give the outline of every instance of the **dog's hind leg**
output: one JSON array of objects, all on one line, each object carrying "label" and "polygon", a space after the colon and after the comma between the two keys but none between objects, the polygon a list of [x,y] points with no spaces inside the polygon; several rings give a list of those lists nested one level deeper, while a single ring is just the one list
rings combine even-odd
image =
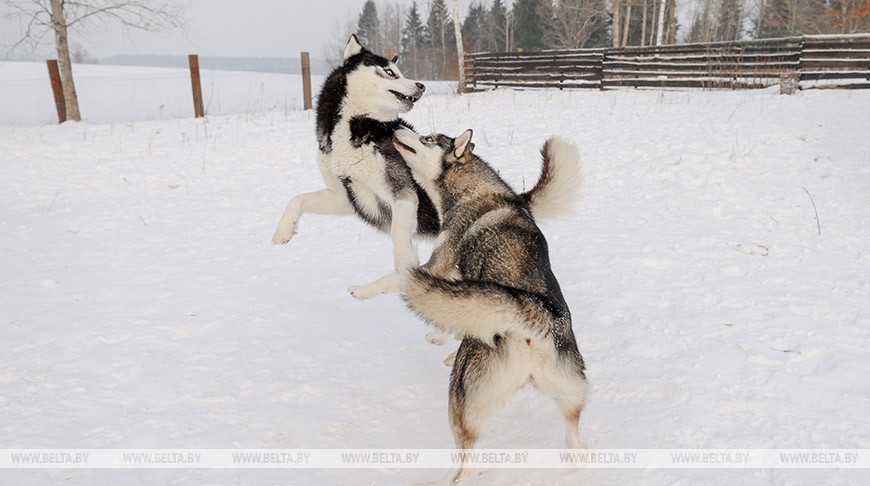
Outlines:
[{"label": "dog's hind leg", "polygon": [[348,291],[356,298],[360,300],[366,300],[385,293],[400,293],[401,274],[419,266],[418,251],[412,240],[417,223],[416,217],[417,209],[417,203],[416,194],[410,196],[392,201],[392,212],[390,232],[394,253],[394,272],[366,285],[349,287]]},{"label": "dog's hind leg", "polygon": [[578,405],[575,403],[559,403],[559,408],[563,415],[566,428],[566,447],[570,449],[580,449],[579,430],[579,418],[582,411],[583,405]]},{"label": "dog's hind leg", "polygon": [[418,202],[415,194],[392,201],[392,215],[390,232],[394,253],[394,268],[397,273],[419,266],[419,257],[417,248],[412,240],[417,224],[417,208]]},{"label": "dog's hind leg", "polygon": [[473,449],[486,420],[496,408],[500,407],[520,388],[528,382],[528,368],[511,361],[509,345],[501,338],[496,338],[496,346],[492,347],[476,339],[467,338],[463,340],[457,352],[454,366],[451,373],[449,403],[449,416],[460,463],[459,467],[452,469],[435,485],[461,485],[476,472],[473,467],[465,467],[465,463],[473,461]]},{"label": "dog's hind leg", "polygon": [[579,432],[579,418],[586,401],[588,384],[579,367],[564,362],[558,358],[554,358],[552,362],[546,364],[534,372],[534,383],[537,388],[554,399],[564,419],[566,428],[566,446],[571,449],[580,449]]}]

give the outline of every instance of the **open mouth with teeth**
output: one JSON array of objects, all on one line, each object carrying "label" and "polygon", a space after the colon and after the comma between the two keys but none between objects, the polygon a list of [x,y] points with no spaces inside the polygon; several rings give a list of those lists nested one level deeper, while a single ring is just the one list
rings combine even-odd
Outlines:
[{"label": "open mouth with teeth", "polygon": [[407,151],[413,154],[416,154],[416,151],[414,149],[398,140],[398,138],[394,138],[394,144],[398,147]]},{"label": "open mouth with teeth", "polygon": [[415,95],[408,96],[394,90],[389,90],[398,100],[412,104],[419,100],[421,96],[413,96]]}]

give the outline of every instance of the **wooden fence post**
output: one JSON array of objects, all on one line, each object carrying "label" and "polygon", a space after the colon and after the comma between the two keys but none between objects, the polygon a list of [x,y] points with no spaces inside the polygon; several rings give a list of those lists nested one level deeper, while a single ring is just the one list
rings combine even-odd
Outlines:
[{"label": "wooden fence post", "polygon": [[46,60],[47,64],[55,100],[59,123],[63,123],[67,119],[66,112],[65,101],[57,60]]},{"label": "wooden fence post", "polygon": [[463,60],[466,75],[465,84],[459,87],[460,93],[468,93],[473,92],[474,88],[472,87],[476,87],[475,76],[474,60],[470,53],[464,53]]},{"label": "wooden fence post", "polygon": [[311,73],[310,70],[310,59],[309,52],[301,52],[302,75],[304,104],[304,110],[308,110],[312,109]]},{"label": "wooden fence post", "polygon": [[204,117],[203,99],[202,98],[200,74],[198,59],[198,55],[193,54],[189,56],[189,62],[191,77],[195,113],[195,117]]},{"label": "wooden fence post", "polygon": [[780,74],[780,94],[785,94],[789,95],[793,94],[800,89],[800,75],[797,70],[790,70],[784,71]]}]

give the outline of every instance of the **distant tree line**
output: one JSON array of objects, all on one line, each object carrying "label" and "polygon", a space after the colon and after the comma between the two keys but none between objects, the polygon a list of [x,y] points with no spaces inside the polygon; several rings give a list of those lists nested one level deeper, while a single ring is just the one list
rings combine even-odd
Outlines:
[{"label": "distant tree line", "polygon": [[[606,45],[610,38],[610,23],[606,0],[515,0],[511,8],[502,0],[493,0],[487,4],[477,0],[470,5],[460,27],[465,52],[501,52],[521,50],[532,51],[548,49],[594,47]],[[392,48],[399,56],[402,69],[409,76],[424,79],[454,79],[457,71],[456,44],[451,7],[443,0],[414,0],[410,5],[393,2],[368,0],[364,5],[356,23],[351,26],[366,47],[380,53]]]},{"label": "distant tree line", "polygon": [[[548,49],[560,49],[656,45],[683,42],[707,42],[808,34],[870,32],[870,0],[680,0],[691,8],[691,23],[684,29],[678,24],[676,0],[515,0],[511,2],[498,0],[461,0],[469,8],[460,25],[465,53],[482,52],[536,51]],[[356,32],[364,46],[380,54],[391,48],[400,58],[400,65],[408,76],[423,79],[454,79],[457,65],[452,9],[444,0],[415,0],[410,4],[388,0],[367,0],[357,20],[341,29],[341,46],[351,30]],[[329,54],[333,63],[339,60]]]},{"label": "distant tree line", "polygon": [[425,12],[415,0],[409,7],[405,4],[394,2],[381,2],[377,4],[372,0],[367,0],[357,22],[352,27],[363,45],[373,51],[383,55],[389,48],[399,56],[401,69],[410,77],[424,79],[439,79],[454,78],[456,74],[456,47],[452,14],[444,0],[432,0],[427,3]]},{"label": "distant tree line", "polygon": [[725,41],[752,38],[762,38],[781,37],[808,34],[846,34],[870,31],[870,0],[697,0],[695,13],[686,38],[690,42]]}]

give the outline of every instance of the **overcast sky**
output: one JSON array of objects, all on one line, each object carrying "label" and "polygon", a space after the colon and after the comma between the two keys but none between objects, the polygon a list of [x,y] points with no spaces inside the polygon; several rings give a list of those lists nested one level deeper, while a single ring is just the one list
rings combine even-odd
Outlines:
[{"label": "overcast sky", "polygon": [[[84,34],[71,32],[70,43],[83,45],[90,57],[101,58],[123,54],[146,55],[183,55],[269,57],[296,58],[301,51],[309,51],[314,58],[323,58],[327,44],[347,35],[345,27],[349,21],[355,24],[366,0],[179,0],[189,4],[187,28],[183,31],[157,33],[133,31],[127,34],[116,24],[109,24],[107,31],[95,31]],[[0,60],[6,57],[7,50],[20,36],[23,28],[18,23],[0,18]],[[45,42],[35,53],[19,50],[12,53],[12,58],[31,57],[38,59],[54,57],[52,44]],[[489,5],[492,0],[459,0],[463,18],[469,4],[479,2]],[[409,8],[413,0],[376,0],[376,3],[399,3]],[[428,9],[428,0],[417,0],[421,15],[425,16]],[[690,0],[679,0],[678,11],[685,9],[685,5],[694,2]],[[0,2],[0,17],[9,11]],[[447,0],[448,6],[452,8],[453,0]],[[46,36],[46,41],[53,41],[52,36]],[[506,4],[511,5],[514,1],[506,0]],[[33,0],[19,0],[26,3]]]},{"label": "overcast sky", "polygon": [[[365,0],[188,0],[190,7],[188,11],[189,24],[184,32],[152,33],[132,32],[127,36],[116,25],[105,32],[90,32],[86,36],[70,34],[70,43],[80,43],[91,57],[99,58],[122,54],[159,54],[184,55],[193,53],[216,56],[298,57],[300,51],[310,51],[313,57],[321,58],[326,44],[338,35],[338,26],[357,19]],[[0,44],[4,55],[22,29],[16,22],[0,20]],[[37,56],[50,55],[53,46],[46,44],[36,52]],[[17,51],[13,57],[28,56],[29,52]],[[411,5],[411,0],[395,0],[403,4]],[[0,12],[7,8],[0,5]],[[419,5],[427,0],[418,0]]]}]

